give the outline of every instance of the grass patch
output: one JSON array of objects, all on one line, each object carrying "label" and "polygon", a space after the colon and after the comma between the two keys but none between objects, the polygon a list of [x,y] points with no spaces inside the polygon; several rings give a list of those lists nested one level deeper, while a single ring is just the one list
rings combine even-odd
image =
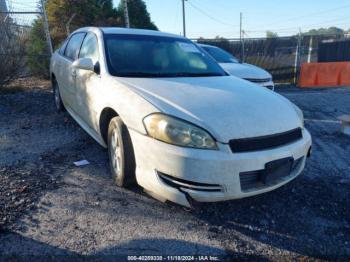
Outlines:
[{"label": "grass patch", "polygon": [[5,85],[1,86],[0,87],[0,95],[3,94],[10,94],[32,90],[51,90],[50,80],[34,77],[26,77],[24,78],[20,78],[16,79]]}]

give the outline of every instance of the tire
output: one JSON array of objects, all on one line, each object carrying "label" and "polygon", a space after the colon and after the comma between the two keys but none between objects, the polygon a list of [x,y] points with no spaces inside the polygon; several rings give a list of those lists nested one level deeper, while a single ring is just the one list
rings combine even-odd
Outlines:
[{"label": "tire", "polygon": [[108,133],[108,147],[109,161],[112,177],[118,187],[127,187],[132,185],[136,183],[135,172],[135,160],[133,148],[130,136],[127,128],[119,117],[113,117],[109,124]]},{"label": "tire", "polygon": [[65,109],[60,95],[59,88],[58,84],[56,80],[53,80],[52,86],[53,88],[54,101],[56,110],[59,113],[65,111]]}]

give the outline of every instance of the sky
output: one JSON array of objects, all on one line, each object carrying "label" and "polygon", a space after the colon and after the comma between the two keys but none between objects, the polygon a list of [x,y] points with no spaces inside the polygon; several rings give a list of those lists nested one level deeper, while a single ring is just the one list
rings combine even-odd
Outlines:
[{"label": "sky", "polygon": [[[269,30],[276,32],[281,36],[295,35],[300,29],[305,32],[313,28],[336,26],[346,30],[350,29],[350,0],[188,0],[186,3],[186,19],[187,37],[192,38],[205,37],[210,38],[218,36],[229,38],[239,38],[239,32],[240,12],[243,12],[243,29],[245,32],[245,37],[262,37],[266,35],[266,31]],[[178,34],[182,34],[182,0],[144,0],[150,13],[152,19],[161,31]],[[11,3],[12,9],[19,10],[31,10],[36,8],[38,0],[5,0]],[[115,7],[119,4],[120,0],[113,0]],[[30,16],[21,16],[24,20],[28,20]]]},{"label": "sky", "polygon": [[[294,34],[298,32],[300,27],[303,32],[313,28],[336,26],[347,30],[350,29],[350,0],[188,0],[186,3],[186,25],[187,37],[191,38],[220,36],[230,38],[235,38],[239,37],[239,32],[240,12],[243,12],[243,27],[246,37],[254,37],[265,36],[267,30],[278,32],[279,35],[286,36]],[[182,7],[181,0],[145,0],[147,7],[152,19],[161,31],[179,34],[182,34]],[[120,0],[114,0],[114,4],[117,6]]]}]

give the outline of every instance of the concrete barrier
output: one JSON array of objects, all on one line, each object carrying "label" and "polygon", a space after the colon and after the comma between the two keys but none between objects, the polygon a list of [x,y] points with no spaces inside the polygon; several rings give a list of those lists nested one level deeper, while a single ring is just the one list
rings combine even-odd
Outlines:
[{"label": "concrete barrier", "polygon": [[298,86],[302,88],[313,87],[329,87],[350,86],[350,62],[334,62],[330,63],[308,63],[302,64],[301,69]]}]

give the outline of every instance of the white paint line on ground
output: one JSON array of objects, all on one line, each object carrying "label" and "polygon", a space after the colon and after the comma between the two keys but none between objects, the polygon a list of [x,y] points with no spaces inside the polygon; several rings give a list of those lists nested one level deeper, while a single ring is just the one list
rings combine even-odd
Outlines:
[{"label": "white paint line on ground", "polygon": [[334,123],[341,124],[341,121],[335,120],[330,120],[314,119],[303,119],[306,121],[315,122],[330,123]]}]

